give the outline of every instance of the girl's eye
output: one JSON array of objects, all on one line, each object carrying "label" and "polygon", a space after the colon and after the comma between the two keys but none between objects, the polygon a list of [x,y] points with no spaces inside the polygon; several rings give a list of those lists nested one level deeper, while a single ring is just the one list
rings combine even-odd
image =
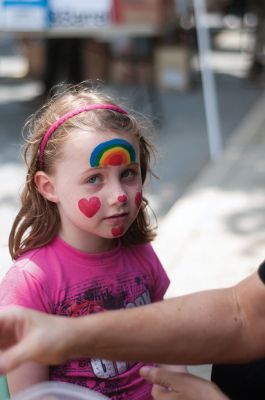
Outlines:
[{"label": "girl's eye", "polygon": [[137,171],[133,169],[126,169],[126,170],[122,172],[122,178],[132,178],[138,175],[138,171]]},{"label": "girl's eye", "polygon": [[99,175],[95,175],[90,177],[89,177],[87,181],[87,183],[92,184],[99,184],[101,181],[101,179]]}]

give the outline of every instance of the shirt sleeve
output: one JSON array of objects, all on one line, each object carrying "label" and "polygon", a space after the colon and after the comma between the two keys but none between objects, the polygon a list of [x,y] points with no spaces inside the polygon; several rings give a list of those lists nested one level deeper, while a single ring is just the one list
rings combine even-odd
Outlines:
[{"label": "shirt sleeve", "polygon": [[19,305],[28,308],[48,313],[52,313],[52,308],[48,297],[40,281],[31,272],[24,269],[19,268],[15,263],[6,274],[1,282],[0,287],[0,308],[12,305]]},{"label": "shirt sleeve", "polygon": [[152,293],[152,301],[154,302],[163,300],[165,294],[169,286],[170,282],[170,281],[160,261],[151,244],[147,244],[146,247],[149,263],[152,272],[154,284],[153,292]]}]

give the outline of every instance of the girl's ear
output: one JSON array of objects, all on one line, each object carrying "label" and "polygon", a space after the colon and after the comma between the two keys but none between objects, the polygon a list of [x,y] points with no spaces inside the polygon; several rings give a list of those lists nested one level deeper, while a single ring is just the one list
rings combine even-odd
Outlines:
[{"label": "girl's ear", "polygon": [[56,189],[52,177],[46,174],[46,173],[42,171],[38,171],[35,173],[34,180],[35,184],[37,188],[37,189],[43,197],[52,202],[57,203],[58,201],[58,197],[56,194]]}]

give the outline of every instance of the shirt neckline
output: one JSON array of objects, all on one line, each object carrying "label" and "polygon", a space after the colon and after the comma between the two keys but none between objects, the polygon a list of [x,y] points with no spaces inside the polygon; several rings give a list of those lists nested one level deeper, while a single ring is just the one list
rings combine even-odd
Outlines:
[{"label": "shirt neckline", "polygon": [[118,241],[118,246],[111,250],[97,253],[90,253],[77,249],[66,242],[59,236],[56,236],[52,242],[52,245],[56,247],[58,250],[63,252],[65,256],[69,255],[68,256],[76,259],[76,261],[81,263],[88,262],[92,264],[103,266],[103,265],[111,263],[116,258],[119,256],[121,248],[121,243],[122,242]]}]

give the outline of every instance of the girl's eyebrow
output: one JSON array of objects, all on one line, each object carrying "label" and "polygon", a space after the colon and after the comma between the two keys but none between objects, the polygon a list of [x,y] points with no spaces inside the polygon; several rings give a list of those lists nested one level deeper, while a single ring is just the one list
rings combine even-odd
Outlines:
[{"label": "girl's eyebrow", "polygon": [[98,166],[100,167],[92,167],[87,169],[83,172],[81,174],[82,176],[85,175],[90,172],[93,171],[98,172],[96,171],[101,170],[106,167],[102,167]]},{"label": "girl's eyebrow", "polygon": [[140,165],[140,163],[138,162],[130,162],[132,163],[124,164],[122,165],[125,167],[134,167],[132,166],[139,167]]},{"label": "girl's eyebrow", "polygon": [[[93,167],[89,168],[83,172],[82,171],[82,176],[87,174],[88,173],[92,172],[92,171],[96,173],[97,171],[101,171],[109,168],[113,166],[111,165],[107,165],[105,166],[101,166]],[[125,164],[127,165],[123,164],[121,165],[127,168],[130,167],[134,167],[138,168],[140,167],[140,163],[136,162],[131,162],[133,163]]]}]

